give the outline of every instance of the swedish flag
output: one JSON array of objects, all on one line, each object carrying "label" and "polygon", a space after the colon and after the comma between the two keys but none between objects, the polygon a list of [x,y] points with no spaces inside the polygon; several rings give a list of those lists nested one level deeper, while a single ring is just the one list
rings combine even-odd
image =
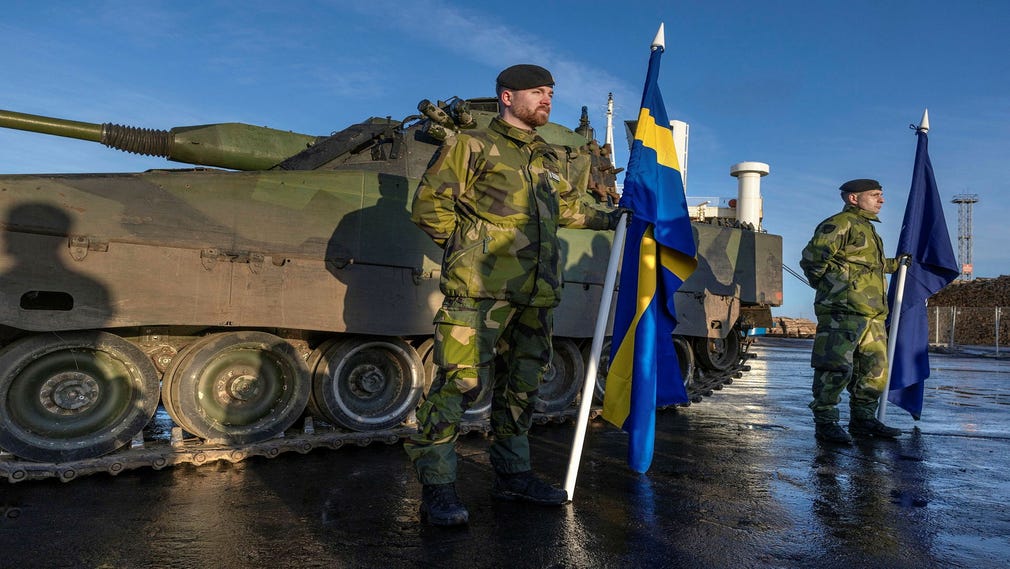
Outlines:
[{"label": "swedish flag", "polygon": [[677,323],[673,294],[697,267],[696,247],[690,224],[682,179],[672,132],[658,85],[658,76],[663,48],[657,45],[651,54],[642,101],[620,204],[634,212],[628,228],[615,315],[610,367],[606,383],[603,417],[629,433],[629,467],[638,472],[647,472],[653,457],[656,407],[688,402],[672,338]]}]

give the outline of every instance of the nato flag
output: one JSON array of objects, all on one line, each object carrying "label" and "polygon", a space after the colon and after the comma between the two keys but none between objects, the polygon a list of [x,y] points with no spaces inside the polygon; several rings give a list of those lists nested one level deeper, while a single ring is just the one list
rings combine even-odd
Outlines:
[{"label": "nato flag", "polygon": [[[924,381],[929,376],[927,299],[956,278],[960,271],[951,244],[928,152],[928,139],[925,130],[919,130],[912,180],[897,249],[898,254],[911,254],[913,260],[907,270],[897,329],[891,369],[888,400],[909,412],[916,420],[920,417],[923,403]],[[896,297],[896,279],[892,279],[888,295],[892,307]]]}]

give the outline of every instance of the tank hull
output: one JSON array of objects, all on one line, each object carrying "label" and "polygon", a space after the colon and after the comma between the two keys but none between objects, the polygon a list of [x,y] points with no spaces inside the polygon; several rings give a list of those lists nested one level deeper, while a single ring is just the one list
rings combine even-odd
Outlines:
[{"label": "tank hull", "polygon": [[[441,250],[409,220],[409,195],[417,180],[389,176],[383,185],[368,172],[320,171],[292,173],[179,170],[134,174],[34,175],[1,177],[0,211],[12,212],[0,233],[0,275],[0,324],[27,331],[72,330],[148,326],[263,327],[403,336],[430,334],[431,318],[441,301],[438,285]],[[781,240],[779,236],[697,222],[692,226],[699,249],[699,267],[677,293],[681,335],[723,336],[744,305],[781,305]],[[559,336],[590,337],[595,317],[584,306],[599,304],[612,233],[563,229],[565,286],[557,324]],[[25,298],[36,292],[65,294],[72,305],[68,310]]]}]

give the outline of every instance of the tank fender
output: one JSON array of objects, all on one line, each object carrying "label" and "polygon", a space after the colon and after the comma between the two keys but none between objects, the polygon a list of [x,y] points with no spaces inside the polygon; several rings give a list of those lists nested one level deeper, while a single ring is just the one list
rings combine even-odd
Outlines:
[{"label": "tank fender", "polygon": [[686,336],[717,338],[724,338],[737,322],[740,312],[740,303],[738,298],[731,296],[718,295],[700,292],[684,292],[678,291],[674,298],[678,324],[673,333]]}]

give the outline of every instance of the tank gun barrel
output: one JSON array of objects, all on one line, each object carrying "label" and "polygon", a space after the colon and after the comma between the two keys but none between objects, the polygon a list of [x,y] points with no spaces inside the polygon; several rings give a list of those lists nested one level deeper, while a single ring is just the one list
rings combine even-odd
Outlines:
[{"label": "tank gun barrel", "polygon": [[320,137],[240,123],[225,123],[178,127],[166,131],[125,126],[110,123],[96,124],[0,110],[0,127],[96,142],[125,152],[166,158],[181,163],[241,170],[266,170],[314,145]]}]

